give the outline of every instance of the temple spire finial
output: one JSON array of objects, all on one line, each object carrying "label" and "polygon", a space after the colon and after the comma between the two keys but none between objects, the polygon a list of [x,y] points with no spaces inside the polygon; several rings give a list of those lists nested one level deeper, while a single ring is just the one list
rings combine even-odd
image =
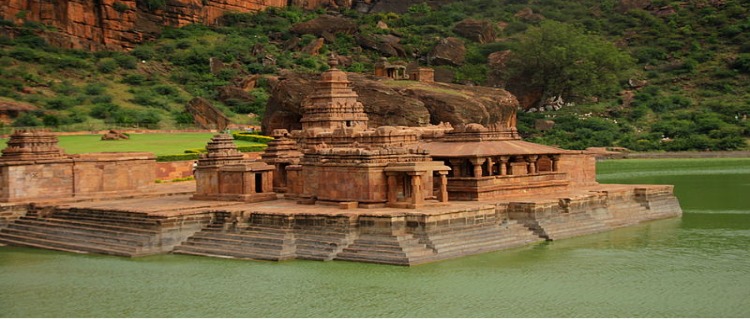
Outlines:
[{"label": "temple spire finial", "polygon": [[331,52],[329,56],[328,63],[331,69],[336,68],[339,64],[336,54],[333,52]]}]

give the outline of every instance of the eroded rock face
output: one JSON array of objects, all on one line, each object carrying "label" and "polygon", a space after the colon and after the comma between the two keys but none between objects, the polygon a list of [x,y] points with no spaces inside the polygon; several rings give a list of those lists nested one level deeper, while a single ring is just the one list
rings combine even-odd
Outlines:
[{"label": "eroded rock face", "polygon": [[[256,12],[271,7],[283,7],[288,5],[287,0],[169,0],[163,8],[149,8],[143,1],[129,0],[13,0],[0,3],[0,18],[22,24],[24,20],[36,21],[55,27],[58,31],[43,31],[40,35],[53,45],[61,47],[89,50],[119,50],[132,48],[136,44],[153,37],[165,26],[181,27],[193,23],[215,24],[220,16],[229,11],[244,12]],[[331,0],[319,0],[313,5],[321,5]]]},{"label": "eroded rock face", "polygon": [[449,37],[440,40],[439,42],[428,55],[428,59],[432,65],[448,65],[459,66],[463,64],[465,60],[466,50],[463,40],[453,37]]},{"label": "eroded rock face", "polygon": [[470,19],[465,19],[455,25],[454,32],[466,38],[479,43],[489,43],[494,42],[496,35],[493,23],[486,21]]},{"label": "eroded rock face", "polygon": [[[485,87],[472,87],[453,84],[437,83],[428,83],[412,81],[395,81],[353,73],[347,73],[349,80],[368,114],[370,127],[388,126],[422,126],[444,122],[449,122],[454,125],[472,123],[479,123],[485,125],[499,122],[513,125],[518,102],[514,96],[504,90]],[[315,75],[305,75],[288,72],[284,74],[277,80],[270,82],[273,88],[271,97],[267,106],[263,123],[263,132],[270,132],[276,129],[296,130],[300,128],[301,112],[300,108],[304,100],[312,93],[314,81],[319,78]]]},{"label": "eroded rock face", "polygon": [[297,34],[312,34],[318,36],[323,36],[324,33],[336,34],[337,33],[353,34],[357,29],[357,25],[354,20],[347,18],[328,15],[323,15],[319,17],[305,22],[298,23],[292,26],[291,31]]},{"label": "eroded rock face", "polygon": [[193,115],[195,123],[206,129],[211,129],[224,130],[230,123],[229,119],[219,110],[215,107],[207,100],[203,98],[197,97],[188,102],[185,107],[186,111]]}]

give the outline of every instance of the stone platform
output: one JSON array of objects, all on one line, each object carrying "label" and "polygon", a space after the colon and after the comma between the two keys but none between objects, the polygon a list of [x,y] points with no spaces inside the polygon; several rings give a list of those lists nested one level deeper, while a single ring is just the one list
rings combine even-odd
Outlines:
[{"label": "stone platform", "polygon": [[233,258],[276,261],[292,259],[339,260],[405,265],[411,265],[522,246],[546,240],[555,240],[605,231],[646,221],[680,216],[682,212],[670,186],[654,185],[597,185],[561,193],[487,201],[457,202],[421,209],[378,208],[370,209],[320,205],[301,205],[288,199],[256,203],[189,200],[193,182],[158,185],[149,197],[39,203],[25,206],[6,205],[3,211],[13,212],[18,218],[6,220],[6,226],[0,230],[0,243],[84,253],[98,253],[133,257],[167,252]]}]

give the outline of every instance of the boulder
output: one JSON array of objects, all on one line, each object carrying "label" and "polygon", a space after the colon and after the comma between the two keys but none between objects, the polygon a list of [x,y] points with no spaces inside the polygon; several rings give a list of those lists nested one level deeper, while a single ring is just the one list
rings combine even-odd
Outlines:
[{"label": "boulder", "polygon": [[491,53],[488,57],[488,65],[490,70],[488,75],[487,84],[488,86],[499,87],[505,87],[505,81],[507,68],[506,67],[507,62],[511,57],[512,52],[509,50],[504,50]]},{"label": "boulder", "polygon": [[185,107],[186,111],[192,115],[195,123],[205,129],[211,129],[224,130],[230,123],[229,119],[219,110],[215,107],[207,100],[201,97],[197,97],[188,102]]},{"label": "boulder", "polygon": [[224,86],[216,89],[217,91],[217,99],[222,102],[226,104],[231,104],[230,100],[231,101],[252,102],[255,100],[253,96],[248,93],[241,88],[236,86]]},{"label": "boulder", "polygon": [[466,38],[479,43],[489,43],[494,42],[496,35],[493,23],[487,21],[470,19],[466,19],[454,25],[453,31],[458,34]]},{"label": "boulder", "polygon": [[[368,114],[370,127],[388,126],[421,126],[446,122],[456,125],[460,124],[477,123],[485,125],[500,122],[515,125],[515,114],[518,104],[514,96],[505,90],[485,87],[471,87],[453,84],[400,81],[396,83],[372,76],[353,73],[348,73],[349,80]],[[272,91],[263,122],[263,132],[269,132],[276,129],[300,130],[301,106],[305,100],[313,91],[314,84],[319,76],[286,72],[277,80],[269,81]]]},{"label": "boulder", "polygon": [[308,21],[295,24],[291,27],[290,31],[297,34],[312,34],[322,38],[324,32],[328,32],[332,34],[341,33],[348,34],[352,34],[357,31],[358,27],[354,20],[347,18],[328,15],[323,15],[319,17]]},{"label": "boulder", "polygon": [[540,119],[536,119],[535,122],[534,126],[536,130],[543,131],[547,131],[552,129],[556,123],[552,120]]},{"label": "boulder", "polygon": [[406,57],[407,54],[404,48],[398,43],[400,39],[394,36],[369,36],[358,34],[356,37],[357,43],[363,48],[376,51],[383,56],[390,57]]},{"label": "boulder", "polygon": [[110,131],[106,133],[101,136],[101,140],[125,140],[129,139],[129,135],[126,134],[120,131],[114,130],[110,130]]},{"label": "boulder", "polygon": [[533,12],[533,11],[530,7],[526,7],[515,14],[514,17],[518,18],[527,22],[538,22],[544,19],[544,16],[541,15]]},{"label": "boulder", "polygon": [[446,65],[459,66],[463,64],[465,60],[466,50],[463,40],[453,37],[449,37],[440,40],[439,42],[428,55],[428,61],[433,65]]},{"label": "boulder", "polygon": [[238,78],[233,81],[234,86],[235,86],[245,91],[248,91],[253,89],[256,87],[257,83],[261,76],[258,74],[254,74],[252,75]]},{"label": "boulder", "polygon": [[319,55],[320,51],[323,47],[325,41],[324,38],[319,38],[317,39],[312,41],[304,47],[301,50],[301,52],[306,54],[313,55]]}]

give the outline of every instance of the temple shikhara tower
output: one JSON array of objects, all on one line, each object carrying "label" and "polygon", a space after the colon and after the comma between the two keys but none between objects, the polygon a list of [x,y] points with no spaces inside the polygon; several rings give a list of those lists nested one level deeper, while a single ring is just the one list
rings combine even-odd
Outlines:
[{"label": "temple shikhara tower", "polygon": [[[316,90],[302,106],[302,130],[290,132],[281,129],[274,133],[278,140],[271,144],[263,157],[269,164],[275,165],[274,189],[284,193],[287,198],[299,198],[301,203],[340,203],[342,207],[376,208],[381,207],[416,208],[455,200],[470,201],[507,197],[515,194],[548,193],[563,190],[571,185],[594,184],[593,160],[574,152],[521,141],[515,127],[515,117],[487,126],[471,124],[454,127],[448,124],[419,127],[369,127],[367,115],[344,71],[338,70],[336,59],[330,59],[331,68],[322,74],[315,86]],[[283,144],[285,149],[277,148]]]}]

